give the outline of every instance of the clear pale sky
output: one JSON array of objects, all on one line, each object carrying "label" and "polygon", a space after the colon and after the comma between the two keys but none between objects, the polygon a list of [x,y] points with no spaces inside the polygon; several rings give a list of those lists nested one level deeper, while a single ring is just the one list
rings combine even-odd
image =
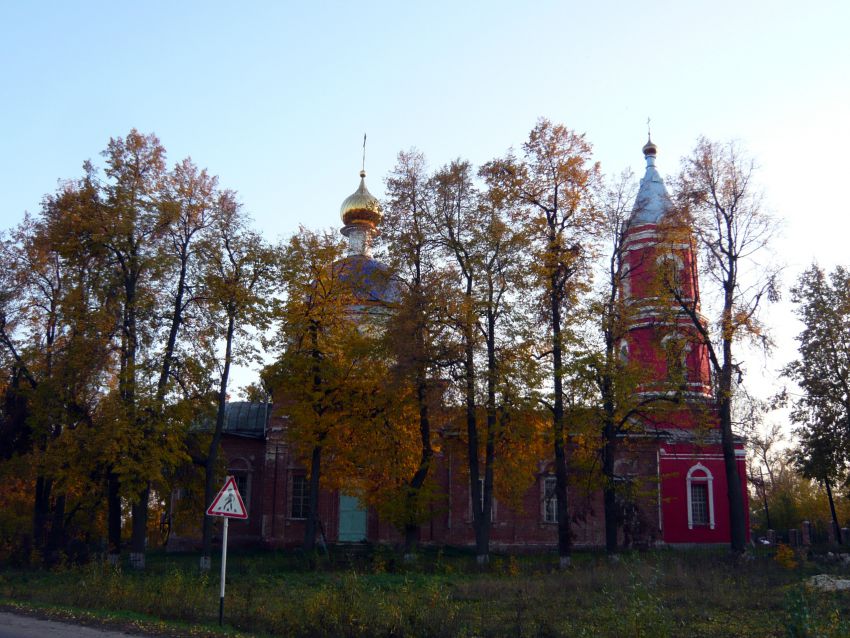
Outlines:
[{"label": "clear pale sky", "polygon": [[[651,118],[660,171],[670,177],[699,135],[740,141],[756,159],[770,210],[785,221],[783,235],[774,248],[787,267],[787,285],[815,258],[826,267],[850,263],[847,245],[850,211],[846,194],[850,137],[850,3],[845,0],[799,2],[761,1],[431,2],[51,2],[0,2],[0,228],[12,227],[64,178],[80,176],[82,161],[97,157],[112,136],[124,136],[132,127],[159,135],[172,162],[188,155],[234,189],[270,240],[292,233],[300,223],[314,228],[339,227],[338,204],[357,187],[362,135],[367,132],[367,180],[372,193],[382,196],[384,178],[399,150],[416,146],[437,166],[461,155],[478,164],[521,144],[539,115],[586,133],[605,172],[616,173],[627,167],[642,175],[647,116]],[[771,379],[775,368],[794,356],[795,325],[785,302],[771,311],[779,347],[772,360],[750,359],[749,376]]]}]

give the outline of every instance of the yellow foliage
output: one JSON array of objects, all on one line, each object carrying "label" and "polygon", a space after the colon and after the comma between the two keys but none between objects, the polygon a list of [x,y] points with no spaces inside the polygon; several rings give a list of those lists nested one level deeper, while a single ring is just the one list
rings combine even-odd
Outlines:
[{"label": "yellow foliage", "polygon": [[780,543],[778,546],[774,559],[779,565],[786,569],[792,569],[796,568],[798,564],[794,550],[786,544]]}]

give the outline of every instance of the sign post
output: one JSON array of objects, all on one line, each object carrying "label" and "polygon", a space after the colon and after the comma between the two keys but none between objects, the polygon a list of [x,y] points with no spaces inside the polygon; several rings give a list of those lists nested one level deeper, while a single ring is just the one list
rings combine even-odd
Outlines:
[{"label": "sign post", "polygon": [[243,520],[248,518],[247,511],[236,484],[235,477],[228,476],[223,486],[205,513],[210,516],[220,516],[224,518],[223,525],[221,569],[220,584],[219,625],[223,625],[224,598],[225,594],[228,531],[228,524],[230,517]]}]

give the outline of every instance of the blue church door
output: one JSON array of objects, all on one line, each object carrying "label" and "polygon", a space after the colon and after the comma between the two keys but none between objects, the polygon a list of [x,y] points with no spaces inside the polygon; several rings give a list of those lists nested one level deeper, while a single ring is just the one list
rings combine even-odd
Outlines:
[{"label": "blue church door", "polygon": [[340,493],[339,508],[339,533],[338,538],[339,542],[358,542],[366,540],[367,526],[367,514],[366,510],[362,508],[357,498]]}]

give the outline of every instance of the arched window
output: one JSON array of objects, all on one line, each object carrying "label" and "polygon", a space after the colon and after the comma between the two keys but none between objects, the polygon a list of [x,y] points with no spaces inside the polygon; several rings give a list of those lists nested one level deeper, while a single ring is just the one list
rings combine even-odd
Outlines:
[{"label": "arched window", "polygon": [[661,340],[661,345],[665,358],[668,381],[680,385],[687,383],[688,379],[687,357],[691,349],[691,345],[681,334],[676,333],[667,335]]},{"label": "arched window", "polygon": [[666,253],[659,256],[656,260],[656,265],[661,284],[665,289],[679,297],[683,296],[683,289],[682,285],[683,277],[684,263],[681,257],[672,253]]},{"label": "arched window", "polygon": [[713,477],[709,469],[699,462],[689,469],[686,481],[687,494],[688,528],[701,527],[715,528],[713,488]]},{"label": "arched window", "polygon": [[624,339],[619,343],[618,352],[618,356],[620,363],[625,365],[629,360],[629,346],[627,341]]},{"label": "arched window", "polygon": [[557,510],[556,477],[551,475],[544,475],[540,477],[541,493],[541,516],[544,523],[558,523]]},{"label": "arched window", "polygon": [[620,282],[622,293],[623,299],[628,299],[632,297],[630,271],[626,271],[621,274]]}]

